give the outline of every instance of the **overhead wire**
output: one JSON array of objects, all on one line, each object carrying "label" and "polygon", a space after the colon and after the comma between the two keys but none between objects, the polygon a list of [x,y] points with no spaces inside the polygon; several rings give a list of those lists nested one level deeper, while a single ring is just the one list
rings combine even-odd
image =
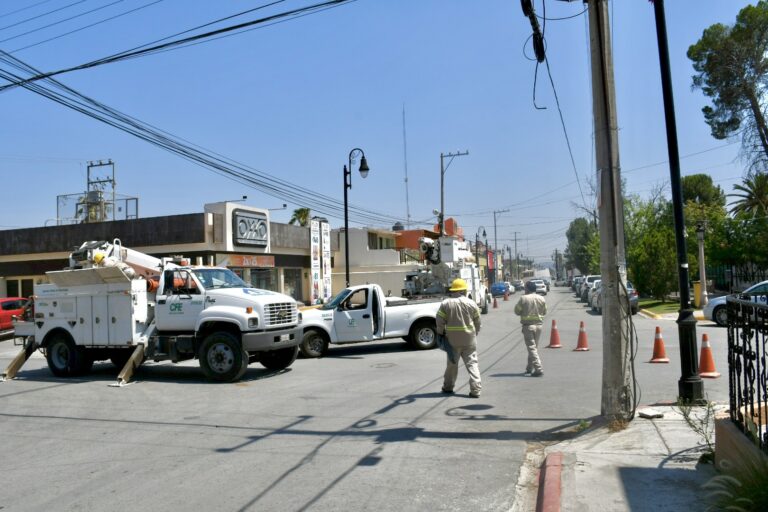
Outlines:
[{"label": "overhead wire", "polygon": [[[0,92],[28,83],[74,71],[86,69],[148,55],[171,48],[180,46],[192,42],[210,38],[222,34],[261,24],[268,23],[284,18],[294,17],[301,14],[316,11],[325,7],[338,4],[348,3],[352,0],[326,0],[326,1],[282,12],[248,21],[179,39],[147,47],[143,45],[137,49],[125,51],[75,66],[51,72],[43,73],[27,78],[20,82],[10,84],[0,87]],[[278,0],[267,5],[273,5],[285,0]]]},{"label": "overhead wire", "polygon": [[53,0],[43,0],[34,4],[5,13],[0,14],[0,18],[2,18],[30,9],[49,2]]},{"label": "overhead wire", "polygon": [[26,36],[27,35],[70,21],[107,8],[119,3],[121,3],[126,0],[115,0],[110,3],[101,6],[67,18],[62,19],[22,33],[0,40],[0,43],[4,43],[11,40]]},{"label": "overhead wire", "polygon": [[47,39],[23,46],[7,52],[7,53],[12,54],[47,43],[90,28],[144,9],[153,5],[163,2],[164,0],[155,0],[141,6],[128,10],[78,28]]},{"label": "overhead wire", "polygon": [[[335,217],[340,217],[343,209],[338,200],[274,177],[213,153],[198,149],[169,133],[151,126],[81,94],[53,79],[46,80],[72,97],[55,92],[37,83],[26,83],[23,87],[65,106],[103,122],[178,155],[194,163],[237,182],[257,189],[273,197],[312,207],[314,211]],[[398,217],[351,205],[348,209],[354,221],[360,223],[368,221],[380,222],[403,220]],[[36,70],[4,52],[0,52],[0,61],[34,74]],[[0,69],[0,78],[10,81],[23,81],[22,77]]]},{"label": "overhead wire", "polygon": [[88,0],[77,0],[77,1],[56,9],[16,22],[6,26],[0,27],[0,31],[15,27],[34,20],[62,11],[79,4],[83,3]]}]

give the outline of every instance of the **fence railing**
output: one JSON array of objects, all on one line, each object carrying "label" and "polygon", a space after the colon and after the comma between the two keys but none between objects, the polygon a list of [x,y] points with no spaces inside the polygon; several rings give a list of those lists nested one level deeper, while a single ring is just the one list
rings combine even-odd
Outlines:
[{"label": "fence railing", "polygon": [[768,356],[766,352],[768,345],[768,306],[755,302],[756,296],[735,295],[727,297],[728,327],[728,360],[730,411],[731,420],[768,455]]}]

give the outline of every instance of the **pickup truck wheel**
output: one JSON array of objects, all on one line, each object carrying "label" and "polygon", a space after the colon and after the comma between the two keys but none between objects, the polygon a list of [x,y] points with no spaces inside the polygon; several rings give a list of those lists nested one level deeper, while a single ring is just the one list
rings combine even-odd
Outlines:
[{"label": "pickup truck wheel", "polygon": [[715,308],[713,314],[713,318],[717,324],[722,327],[727,327],[727,310],[725,306],[719,306]]},{"label": "pickup truck wheel", "polygon": [[82,348],[76,346],[72,340],[66,335],[58,334],[53,337],[46,346],[46,357],[49,368],[54,375],[58,377],[68,377],[80,375],[89,371],[93,364],[93,359],[89,358]]},{"label": "pickup truck wheel", "polygon": [[313,329],[311,329],[304,334],[302,342],[300,345],[300,349],[303,356],[309,358],[315,358],[322,357],[327,352],[328,346],[328,341],[323,337],[321,333]]},{"label": "pickup truck wheel", "polygon": [[488,301],[487,298],[483,300],[481,304],[481,314],[488,314],[489,309],[488,305]]},{"label": "pickup truck wheel", "polygon": [[227,332],[214,332],[206,337],[200,347],[199,354],[199,364],[206,377],[211,380],[221,382],[232,382],[241,378],[246,371],[249,359],[247,354],[242,348],[238,340],[231,334]]},{"label": "pickup truck wheel", "polygon": [[265,368],[272,370],[281,370],[291,366],[297,357],[299,350],[298,346],[275,350],[262,353],[260,361]]},{"label": "pickup truck wheel", "polygon": [[420,350],[426,350],[434,348],[436,345],[436,328],[434,323],[422,319],[413,325],[410,332],[410,342],[413,347]]}]

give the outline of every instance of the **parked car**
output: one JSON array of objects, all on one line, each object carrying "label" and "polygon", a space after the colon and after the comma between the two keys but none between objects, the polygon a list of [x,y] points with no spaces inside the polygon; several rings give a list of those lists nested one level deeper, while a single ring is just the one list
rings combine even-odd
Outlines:
[{"label": "parked car", "polygon": [[600,290],[602,281],[599,279],[594,281],[588,290],[587,303],[588,305],[593,311],[596,310],[594,303],[595,296]]},{"label": "parked car", "polygon": [[21,316],[22,313],[29,300],[25,298],[15,297],[9,297],[7,298],[0,298],[0,337],[7,337],[13,334],[14,327],[12,321],[12,316]]},{"label": "parked car", "polygon": [[577,294],[577,297],[580,293],[580,287],[581,283],[584,279],[583,276],[578,276],[573,279],[571,287],[573,291],[573,292]]},{"label": "parked car", "polygon": [[591,287],[592,283],[596,280],[600,279],[602,277],[599,275],[587,275],[584,279],[580,285],[580,290],[577,294],[582,302],[587,302],[588,298],[588,291]]},{"label": "parked car", "polygon": [[509,294],[514,294],[516,290],[512,283],[508,281],[504,281],[508,288]]},{"label": "parked car", "polygon": [[512,281],[512,286],[514,287],[515,291],[519,291],[524,290],[524,283],[523,281],[518,279],[519,280],[516,280]]},{"label": "parked car", "polygon": [[531,279],[530,281],[535,283],[536,285],[536,293],[542,295],[547,295],[547,289],[546,285],[544,281],[540,279]]},{"label": "parked car", "polygon": [[[639,310],[639,294],[634,288],[631,282],[627,281],[627,290],[629,301],[630,311],[632,315],[637,314]],[[593,299],[593,310],[602,315],[602,297],[604,288],[601,286]]]},{"label": "parked car", "polygon": [[505,293],[509,293],[509,288],[507,282],[495,282],[490,286],[491,295],[495,297],[499,296],[503,296]]},{"label": "parked car", "polygon": [[[726,296],[722,296],[709,299],[707,304],[703,309],[703,313],[706,319],[713,321],[723,327],[727,326]],[[768,300],[768,281],[763,281],[748,288],[741,293],[751,295],[753,301],[765,305]]]},{"label": "parked car", "polygon": [[539,280],[543,281],[546,286],[546,290],[550,292],[550,288],[551,284],[550,279],[546,278],[542,278]]}]

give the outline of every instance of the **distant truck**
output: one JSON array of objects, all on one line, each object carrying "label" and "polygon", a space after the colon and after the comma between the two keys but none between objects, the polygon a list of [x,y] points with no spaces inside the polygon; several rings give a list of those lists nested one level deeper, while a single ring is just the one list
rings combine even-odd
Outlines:
[{"label": "distant truck", "polygon": [[424,350],[436,347],[436,314],[442,300],[437,297],[420,300],[410,300],[398,297],[385,297],[381,287],[375,284],[368,284],[349,287],[338,293],[331,301],[316,309],[303,310],[303,337],[300,347],[301,353],[308,358],[321,357],[326,353],[330,344],[342,344],[366,342],[392,338],[402,338],[408,341],[414,348]]},{"label": "distant truck", "polygon": [[12,365],[13,374],[35,349],[43,351],[52,374],[62,377],[81,375],[90,371],[94,361],[108,360],[123,370],[118,380],[123,384],[145,359],[178,362],[196,358],[205,376],[210,380],[227,382],[239,380],[245,372],[249,363],[258,361],[268,369],[284,369],[296,360],[302,333],[301,316],[294,299],[285,295],[252,287],[227,268],[188,265],[184,260],[167,258],[160,259],[123,247],[118,239],[111,242],[87,242],[70,255],[70,268],[46,273],[50,284],[35,285],[33,305],[25,320],[15,322],[16,336],[24,337],[24,348]]},{"label": "distant truck", "polygon": [[459,278],[464,279],[468,286],[467,296],[477,304],[483,314],[487,314],[492,297],[489,290],[480,274],[480,268],[474,261],[474,255],[467,249],[466,242],[459,241],[456,237],[443,236],[436,242],[432,239],[424,237],[419,240],[420,250],[428,264],[427,268],[406,273],[402,296],[415,299],[424,298],[443,298],[448,296],[448,290],[454,279]]}]

